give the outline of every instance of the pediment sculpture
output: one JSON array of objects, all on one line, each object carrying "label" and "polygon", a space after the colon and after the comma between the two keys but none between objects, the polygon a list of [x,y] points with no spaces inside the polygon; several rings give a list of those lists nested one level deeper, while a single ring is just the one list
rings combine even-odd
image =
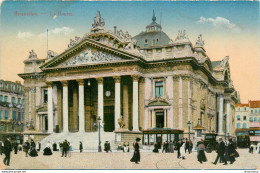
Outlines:
[{"label": "pediment sculpture", "polygon": [[29,55],[30,53],[29,58],[37,58],[37,54],[33,51],[35,50],[31,50],[29,53]]},{"label": "pediment sculpture", "polygon": [[202,34],[200,34],[197,39],[196,41],[196,45],[194,46],[199,47],[203,47],[205,43],[204,44],[204,40],[202,40]]},{"label": "pediment sculpture", "polygon": [[97,49],[94,53],[92,50],[93,49],[88,49],[84,52],[79,53],[81,54],[75,56],[67,61],[61,64],[61,66],[71,66],[84,64],[91,63],[105,62],[109,62],[118,60],[122,60],[122,58],[116,56],[111,54],[105,53],[107,52],[102,52],[98,50]]},{"label": "pediment sculpture", "polygon": [[73,39],[70,39],[70,42],[68,46],[68,49],[74,46],[78,43],[79,43],[81,39],[80,38],[80,37],[75,36],[75,37],[74,41]]},{"label": "pediment sculpture", "polygon": [[179,29],[178,34],[175,40],[176,41],[180,40],[184,40],[189,39],[187,35],[186,36],[186,32],[187,31],[183,30],[184,31],[180,30]]}]

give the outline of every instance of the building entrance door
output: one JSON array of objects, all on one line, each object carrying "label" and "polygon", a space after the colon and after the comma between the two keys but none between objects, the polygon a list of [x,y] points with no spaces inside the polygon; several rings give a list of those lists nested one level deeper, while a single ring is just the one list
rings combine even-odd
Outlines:
[{"label": "building entrance door", "polygon": [[107,132],[113,132],[115,130],[114,119],[114,106],[105,106],[104,109],[104,131]]},{"label": "building entrance door", "polygon": [[164,126],[164,112],[156,112],[156,128],[163,128]]},{"label": "building entrance door", "polygon": [[48,116],[45,116],[45,130],[48,131]]}]

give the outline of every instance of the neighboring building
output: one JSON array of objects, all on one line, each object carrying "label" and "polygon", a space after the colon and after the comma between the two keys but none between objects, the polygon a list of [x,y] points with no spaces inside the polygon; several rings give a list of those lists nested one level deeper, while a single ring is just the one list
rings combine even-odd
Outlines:
[{"label": "neighboring building", "polygon": [[19,140],[21,139],[22,139],[22,133],[24,129],[25,124],[24,123],[24,100],[23,87],[20,82],[16,81],[17,82],[12,82],[8,81],[0,80],[0,140],[5,140],[3,139],[7,136],[11,136],[13,140],[16,139],[20,142],[23,142]]},{"label": "neighboring building", "polygon": [[248,131],[250,127],[252,127],[253,124],[260,123],[260,100],[255,100],[257,101],[249,101],[248,104],[236,104],[236,134],[237,136],[243,134],[242,132],[241,134],[241,130],[243,131],[247,131],[246,133],[248,136]]},{"label": "neighboring building", "polygon": [[[121,30],[113,32],[105,29],[103,20],[98,12],[90,33],[85,34],[82,38],[78,37],[70,41],[67,50],[58,55],[50,51],[47,59],[39,59],[34,51],[30,52],[29,58],[24,61],[25,67],[24,73],[18,75],[24,79],[25,95],[25,120],[30,121],[35,131],[30,133],[50,135],[41,142],[48,142],[45,140],[58,141],[66,139],[73,140],[76,147],[79,140],[89,142],[97,138],[97,133],[91,133],[97,131],[98,116],[101,120],[102,127],[102,142],[109,137],[108,141],[122,142],[127,141],[131,142],[137,137],[143,137],[143,142],[151,144],[157,141],[173,140],[179,134],[183,133],[184,137],[188,137],[188,122],[191,122],[191,140],[195,137],[194,127],[198,127],[198,122],[203,130],[201,134],[216,132],[220,136],[235,136],[235,105],[239,100],[231,79],[228,56],[220,61],[211,61],[203,47],[204,43],[200,34],[193,47],[184,30],[179,32],[174,42],[170,40],[156,21],[155,14],[152,18],[153,22],[147,26],[146,31],[132,38],[128,33]],[[54,132],[63,132],[59,134]]]}]

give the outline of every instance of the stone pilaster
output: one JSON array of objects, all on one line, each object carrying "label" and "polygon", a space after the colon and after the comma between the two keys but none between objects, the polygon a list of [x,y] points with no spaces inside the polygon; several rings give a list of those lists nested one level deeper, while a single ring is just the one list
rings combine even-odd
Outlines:
[{"label": "stone pilaster", "polygon": [[103,102],[103,78],[97,78],[98,84],[98,117],[100,117],[101,121],[101,125],[103,128],[100,129],[104,131],[104,129],[103,125],[104,121],[103,119],[104,113],[103,114],[104,109]]},{"label": "stone pilaster", "polygon": [[73,87],[74,85],[73,90],[73,111],[72,124],[71,129],[73,132],[77,132],[78,130],[78,122],[79,118],[78,109],[79,108],[78,103],[79,103],[78,98],[78,89],[74,84]]},{"label": "stone pilaster", "polygon": [[139,114],[138,110],[139,102],[138,104],[139,100],[138,95],[139,93],[138,88],[138,84],[139,76],[135,75],[132,76],[133,80],[133,131],[139,131],[139,121],[138,123],[139,118]]},{"label": "stone pilaster", "polygon": [[219,97],[219,112],[218,127],[218,133],[219,135],[223,135],[223,109],[224,111],[223,106],[224,102],[223,95],[221,94],[217,97]]},{"label": "stone pilaster", "polygon": [[118,123],[118,119],[120,118],[121,110],[120,104],[121,106],[120,99],[121,101],[120,95],[121,91],[120,93],[120,83],[121,77],[119,76],[115,76],[117,77],[113,77],[115,82],[115,110],[114,114],[115,114],[114,116],[115,130],[119,129],[120,127]]},{"label": "stone pilaster", "polygon": [[178,125],[179,129],[183,129],[183,99],[182,101],[183,97],[182,99],[183,95],[183,93],[182,86],[183,88],[182,82],[182,78],[183,77],[179,76],[179,112],[178,117],[179,115],[179,122],[178,120],[179,126]]},{"label": "stone pilaster", "polygon": [[79,87],[79,132],[85,132],[85,111],[84,96],[84,80],[77,80]]},{"label": "stone pilaster", "polygon": [[129,89],[127,85],[123,85],[123,112],[125,124],[125,129],[128,129],[129,123],[129,93],[128,95]]},{"label": "stone pilaster", "polygon": [[227,109],[226,107],[227,111],[226,124],[226,135],[230,136],[230,129],[231,125],[230,127],[231,113],[231,106],[230,102],[232,102],[230,100],[226,100],[227,104],[226,102]]},{"label": "stone pilaster", "polygon": [[65,132],[65,133],[69,131],[68,128],[68,81],[63,81],[61,82],[63,86],[63,132]]},{"label": "stone pilaster", "polygon": [[47,82],[48,88],[48,133],[53,133],[53,105],[52,90],[52,82]]}]

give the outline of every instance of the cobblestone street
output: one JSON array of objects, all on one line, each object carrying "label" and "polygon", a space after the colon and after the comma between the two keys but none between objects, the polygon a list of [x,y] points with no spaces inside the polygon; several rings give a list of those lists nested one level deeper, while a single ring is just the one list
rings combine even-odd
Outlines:
[{"label": "cobblestone street", "polygon": [[[141,151],[141,160],[140,164],[137,164],[130,162],[133,153],[124,153],[120,152],[104,153],[88,152],[80,153],[76,152],[72,153],[70,158],[66,158],[62,157],[60,153],[56,152],[51,156],[43,156],[41,151],[39,154],[39,156],[34,158],[30,157],[25,157],[25,153],[19,152],[16,156],[12,151],[11,158],[11,166],[5,167],[2,161],[0,167],[2,169],[260,169],[260,154],[249,154],[247,149],[237,149],[241,157],[237,158],[235,163],[231,165],[224,165],[219,163],[215,165],[212,164],[216,157],[216,152],[206,153],[206,156],[208,160],[206,163],[201,164],[197,161],[196,156],[197,152],[193,152],[192,154],[188,154],[186,160],[177,159],[177,153],[153,153],[149,151]],[[2,154],[1,159],[3,160],[4,156]]]}]

